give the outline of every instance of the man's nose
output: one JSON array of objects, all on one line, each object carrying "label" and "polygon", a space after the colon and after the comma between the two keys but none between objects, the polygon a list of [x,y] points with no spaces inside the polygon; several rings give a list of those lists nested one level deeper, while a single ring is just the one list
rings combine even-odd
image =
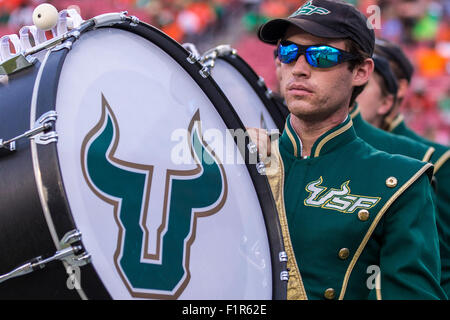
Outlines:
[{"label": "man's nose", "polygon": [[311,67],[306,60],[306,58],[304,54],[300,55],[300,56],[295,63],[293,70],[292,68],[292,73],[294,76],[301,77],[309,77],[311,73]]}]

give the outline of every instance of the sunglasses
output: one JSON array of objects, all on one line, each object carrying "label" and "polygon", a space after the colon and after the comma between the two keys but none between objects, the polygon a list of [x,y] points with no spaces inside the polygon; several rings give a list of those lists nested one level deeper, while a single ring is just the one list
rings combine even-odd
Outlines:
[{"label": "sunglasses", "polygon": [[356,59],[356,56],[348,52],[326,45],[317,45],[303,46],[283,39],[279,44],[277,52],[279,58],[282,63],[287,64],[297,60],[304,53],[307,63],[313,67],[320,68],[329,68],[344,62]]}]

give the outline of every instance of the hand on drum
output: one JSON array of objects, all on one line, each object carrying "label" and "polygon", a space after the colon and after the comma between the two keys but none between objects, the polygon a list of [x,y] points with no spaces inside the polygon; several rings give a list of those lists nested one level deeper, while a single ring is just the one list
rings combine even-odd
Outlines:
[{"label": "hand on drum", "polygon": [[271,154],[271,142],[269,134],[268,135],[267,130],[259,128],[246,128],[247,131],[251,139],[256,145],[262,161],[266,162],[265,161]]}]

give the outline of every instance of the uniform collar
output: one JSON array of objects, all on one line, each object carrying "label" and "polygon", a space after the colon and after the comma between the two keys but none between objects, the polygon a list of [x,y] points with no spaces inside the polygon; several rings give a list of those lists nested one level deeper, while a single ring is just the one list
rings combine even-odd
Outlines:
[{"label": "uniform collar", "polygon": [[[351,117],[349,115],[344,122],[323,134],[317,139],[312,148],[310,158],[315,158],[333,151],[337,148],[352,141],[357,138]],[[291,125],[291,114],[288,115],[285,128],[280,138],[280,143],[286,150],[297,158],[302,158],[302,144],[300,139]]]},{"label": "uniform collar", "polygon": [[353,110],[349,114],[352,119],[353,120],[358,118],[362,115],[360,115],[360,110],[357,103],[355,103],[354,106]]},{"label": "uniform collar", "polygon": [[387,130],[388,132],[392,132],[397,128],[403,125],[404,125],[404,118],[402,114],[398,114],[394,119],[389,125]]}]

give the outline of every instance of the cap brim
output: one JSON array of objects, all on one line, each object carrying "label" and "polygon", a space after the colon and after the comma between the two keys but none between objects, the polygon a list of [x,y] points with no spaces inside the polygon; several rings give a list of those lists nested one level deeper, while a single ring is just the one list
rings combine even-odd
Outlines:
[{"label": "cap brim", "polygon": [[291,25],[298,27],[306,32],[318,37],[327,38],[346,38],[349,36],[334,29],[329,28],[316,22],[304,19],[287,18],[285,19],[275,19],[268,22],[264,24],[259,28],[258,32],[258,36],[260,40],[266,43],[274,44],[285,35],[287,28]]}]

